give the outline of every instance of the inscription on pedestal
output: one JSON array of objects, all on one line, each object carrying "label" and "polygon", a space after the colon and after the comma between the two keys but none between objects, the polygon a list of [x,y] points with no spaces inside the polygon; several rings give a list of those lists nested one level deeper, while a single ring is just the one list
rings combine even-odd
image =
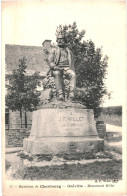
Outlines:
[{"label": "inscription on pedestal", "polygon": [[[84,123],[85,117],[79,113],[77,112],[71,112],[67,111],[66,113],[59,113],[58,123],[60,127],[61,128],[65,130],[65,131],[69,133],[69,136],[72,136],[76,134],[76,131],[78,135],[81,128],[82,129],[81,127],[84,127]],[[83,132],[82,133],[83,135]]]},{"label": "inscription on pedestal", "polygon": [[[97,130],[96,132],[95,124],[93,116],[93,111],[91,110],[85,109],[65,109],[67,110],[59,109],[40,109],[42,110],[35,111],[33,115],[34,117],[32,124],[31,136],[34,136],[38,138],[43,137],[47,137],[54,136],[52,137],[76,136],[84,136],[97,135]],[[36,116],[37,113],[37,118]]]}]

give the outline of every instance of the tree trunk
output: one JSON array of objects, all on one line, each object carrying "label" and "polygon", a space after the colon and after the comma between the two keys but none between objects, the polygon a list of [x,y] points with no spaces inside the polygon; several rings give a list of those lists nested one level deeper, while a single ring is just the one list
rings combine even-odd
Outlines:
[{"label": "tree trunk", "polygon": [[20,110],[20,115],[21,125],[21,129],[22,127],[22,107]]},{"label": "tree trunk", "polygon": [[27,113],[25,111],[25,128],[27,128]]}]

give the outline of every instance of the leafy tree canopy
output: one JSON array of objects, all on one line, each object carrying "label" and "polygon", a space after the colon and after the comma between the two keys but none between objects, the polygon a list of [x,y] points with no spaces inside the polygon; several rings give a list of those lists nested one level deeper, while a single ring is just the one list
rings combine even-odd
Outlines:
[{"label": "leafy tree canopy", "polygon": [[26,67],[27,69],[26,62],[26,58],[24,57],[23,59],[19,59],[19,64],[17,69],[12,71],[12,75],[11,76],[7,76],[7,81],[8,79],[9,83],[10,84],[6,85],[7,93],[5,98],[6,102],[6,106],[13,111],[17,111],[16,110],[20,111],[20,116],[22,119],[22,111],[28,112],[26,111],[32,111],[36,109],[39,103],[39,96],[40,94],[37,90],[36,92],[36,88],[38,81],[39,77],[39,73],[36,73],[31,76],[26,76]]},{"label": "leafy tree canopy", "polygon": [[11,76],[7,76],[8,81],[9,79],[9,83],[10,84],[6,85],[7,90],[6,99],[6,104],[9,108],[10,109],[14,111],[16,110],[20,110],[21,108],[26,111],[30,111],[34,110],[38,106],[39,100],[39,92],[36,91],[36,88],[38,81],[39,74],[37,73],[36,73],[31,76],[26,76],[26,67],[27,69],[26,63],[26,59],[24,58],[22,59],[20,59],[19,62],[18,68],[17,70],[13,70],[13,72]]}]

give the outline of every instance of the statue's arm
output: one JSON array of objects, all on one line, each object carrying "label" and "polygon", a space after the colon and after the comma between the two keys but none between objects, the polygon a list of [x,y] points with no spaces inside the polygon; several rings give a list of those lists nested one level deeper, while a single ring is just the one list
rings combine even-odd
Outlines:
[{"label": "statue's arm", "polygon": [[55,66],[55,62],[54,64],[55,60],[54,57],[55,59],[55,52],[54,48],[50,51],[49,55],[49,59],[48,57],[50,68],[54,68]]},{"label": "statue's arm", "polygon": [[69,58],[70,64],[70,68],[75,72],[74,59],[74,53],[73,55],[72,51],[69,50]]},{"label": "statue's arm", "polygon": [[55,61],[56,63],[55,57],[56,59],[56,49],[54,48],[50,51],[49,58],[49,64],[51,69],[55,71],[56,70],[60,70],[60,68],[56,65]]},{"label": "statue's arm", "polygon": [[73,71],[75,71],[74,62],[74,55],[71,51],[72,61],[72,67]]}]

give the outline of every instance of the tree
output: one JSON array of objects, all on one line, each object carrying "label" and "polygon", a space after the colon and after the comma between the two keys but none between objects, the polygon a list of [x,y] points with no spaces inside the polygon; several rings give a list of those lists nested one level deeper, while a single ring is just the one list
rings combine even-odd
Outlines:
[{"label": "tree", "polygon": [[27,111],[31,111],[36,110],[40,100],[39,97],[40,93],[36,91],[36,87],[38,82],[39,73],[36,73],[29,77],[25,75],[27,66],[26,65],[26,58],[24,57],[23,59],[19,59],[18,69],[12,71],[12,75],[11,76],[7,76],[8,81],[9,79],[9,83],[10,84],[6,85],[7,91],[6,98],[5,96],[6,106],[13,111],[17,111],[16,110],[20,111],[21,127],[22,129],[22,113],[24,110],[25,114],[25,127],[27,127],[27,115],[26,117]]},{"label": "tree", "polygon": [[56,31],[59,31],[60,28],[63,33],[67,41],[67,45],[69,49],[73,52],[74,56],[74,61],[76,72],[76,83],[77,89],[75,95],[75,99],[81,102],[89,108],[98,108],[100,104],[101,104],[103,100],[103,96],[107,94],[107,90],[104,81],[105,81],[106,73],[106,69],[108,65],[108,57],[106,56],[103,57],[102,48],[96,48],[95,45],[92,40],[82,41],[83,38],[85,34],[85,31],[83,30],[80,32],[77,28],[76,22],[75,22],[71,25],[63,25],[65,26],[60,25],[58,26]]}]

